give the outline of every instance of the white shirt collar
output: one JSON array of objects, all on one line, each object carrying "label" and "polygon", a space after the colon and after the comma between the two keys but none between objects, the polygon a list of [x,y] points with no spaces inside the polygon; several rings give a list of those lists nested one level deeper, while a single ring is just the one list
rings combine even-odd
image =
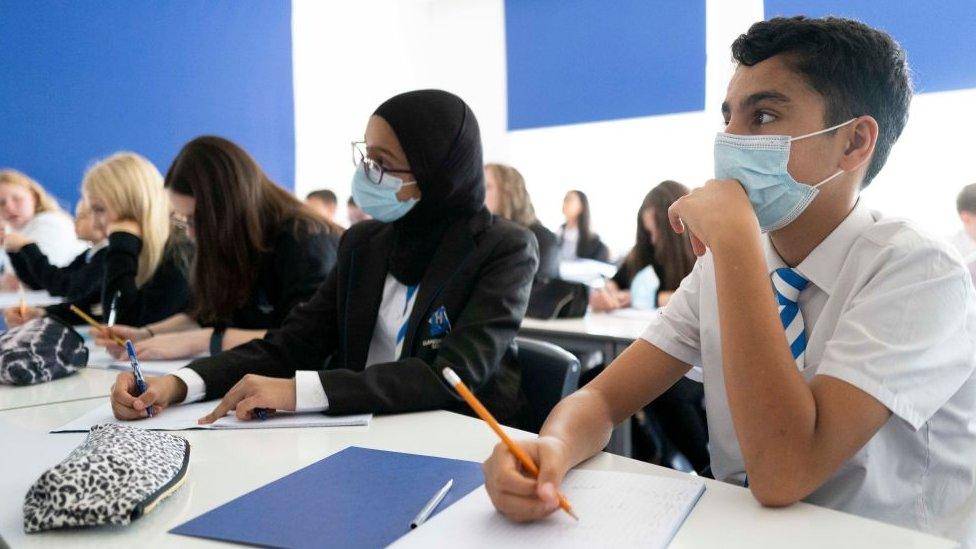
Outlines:
[{"label": "white shirt collar", "polygon": [[[794,270],[829,295],[853,244],[866,229],[874,224],[875,219],[870,210],[859,201],[848,215]],[[787,266],[773,246],[768,234],[764,236],[765,253],[769,274],[776,269]]]}]

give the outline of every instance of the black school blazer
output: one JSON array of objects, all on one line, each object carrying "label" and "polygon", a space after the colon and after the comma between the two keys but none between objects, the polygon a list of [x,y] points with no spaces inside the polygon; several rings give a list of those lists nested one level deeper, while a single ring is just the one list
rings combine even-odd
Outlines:
[{"label": "black school blazer", "polygon": [[[524,397],[520,392],[520,371],[505,355],[522,321],[539,258],[534,236],[525,228],[483,212],[457,222],[447,231],[421,282],[408,325],[400,361],[365,366],[379,308],[394,238],[394,227],[375,221],[357,223],[345,233],[339,246],[337,265],[310,301],[294,308],[281,327],[258,339],[216,356],[200,359],[188,365],[206,381],[206,399],[220,398],[248,373],[278,377],[292,377],[297,370],[321,370],[319,375],[329,402],[329,414],[392,413],[444,409],[470,414],[469,408],[444,381],[440,370],[450,365],[501,422],[517,423],[524,408]],[[429,320],[443,306],[451,325],[451,332],[442,335]]]}]

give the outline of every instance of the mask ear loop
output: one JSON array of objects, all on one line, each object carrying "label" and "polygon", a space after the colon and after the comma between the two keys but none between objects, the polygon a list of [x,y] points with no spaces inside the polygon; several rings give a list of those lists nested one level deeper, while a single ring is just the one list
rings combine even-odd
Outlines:
[{"label": "mask ear loop", "polygon": [[847,121],[828,128],[817,131],[799,136],[790,138],[790,142],[796,141],[829,132],[839,128],[847,125],[855,121],[859,117],[855,117]]},{"label": "mask ear loop", "polygon": [[[791,142],[826,133],[847,125],[855,121],[859,117],[855,117],[847,121],[825,129],[799,136],[791,138],[790,141]],[[812,188],[816,189],[834,179],[847,171],[845,170],[840,170],[816,184],[811,186]],[[860,167],[860,165],[855,168],[855,170]]]},{"label": "mask ear loop", "polygon": [[816,184],[811,186],[812,188],[817,189],[832,180],[844,173],[845,173],[845,170],[840,170],[835,173],[822,181]]}]

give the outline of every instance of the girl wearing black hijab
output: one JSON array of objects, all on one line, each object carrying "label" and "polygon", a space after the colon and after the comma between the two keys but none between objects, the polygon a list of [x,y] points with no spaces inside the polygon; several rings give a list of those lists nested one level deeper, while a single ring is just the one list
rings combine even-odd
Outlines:
[{"label": "girl wearing black hijab", "polygon": [[171,404],[224,397],[218,406],[201,421],[210,423],[234,408],[239,418],[248,419],[256,408],[327,412],[331,414],[392,413],[445,409],[468,413],[467,407],[441,378],[440,371],[450,365],[501,421],[517,425],[524,404],[517,367],[504,358],[524,314],[538,260],[535,240],[527,229],[491,215],[484,206],[485,192],[480,134],[473,112],[460,98],[444,91],[424,90],[397,95],[380,106],[368,122],[363,143],[354,143],[353,197],[374,220],[358,223],[345,233],[339,247],[337,265],[310,301],[295,308],[281,327],[256,340],[216,356],[198,360],[173,375],[148,379],[148,390],[137,398],[133,375],[120,373],[112,393],[114,414],[123,420],[145,417],[148,405],[159,410]]}]

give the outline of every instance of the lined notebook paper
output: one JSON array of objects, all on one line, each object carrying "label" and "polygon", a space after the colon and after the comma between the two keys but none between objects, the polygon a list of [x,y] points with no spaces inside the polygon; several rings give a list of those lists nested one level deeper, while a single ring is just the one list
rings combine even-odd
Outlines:
[{"label": "lined notebook paper", "polygon": [[306,413],[278,412],[271,414],[267,420],[254,420],[242,421],[237,419],[233,412],[209,425],[198,425],[197,420],[209,413],[217,406],[218,401],[201,402],[167,408],[155,417],[134,421],[120,421],[115,418],[111,409],[111,405],[107,400],[77,419],[51,432],[86,432],[94,425],[105,424],[123,424],[144,429],[165,431],[199,429],[253,429],[315,427],[369,426],[372,415],[330,416],[320,413]]},{"label": "lined notebook paper", "polygon": [[573,548],[614,547],[642,547],[663,548],[667,546],[704,492],[704,481],[695,477],[677,478],[598,471],[574,470],[568,474],[561,488],[581,519],[578,523],[559,511],[536,523],[520,524],[510,521],[495,511],[483,486],[399,541],[394,547],[402,548],[459,547],[471,548],[529,547],[536,549],[547,547]]},{"label": "lined notebook paper", "polygon": [[[139,361],[141,371],[145,375],[160,376],[170,374],[189,364],[194,359],[179,359],[177,360],[157,360]],[[130,372],[132,371],[131,363],[127,361],[114,361],[107,367],[111,369]]]}]

